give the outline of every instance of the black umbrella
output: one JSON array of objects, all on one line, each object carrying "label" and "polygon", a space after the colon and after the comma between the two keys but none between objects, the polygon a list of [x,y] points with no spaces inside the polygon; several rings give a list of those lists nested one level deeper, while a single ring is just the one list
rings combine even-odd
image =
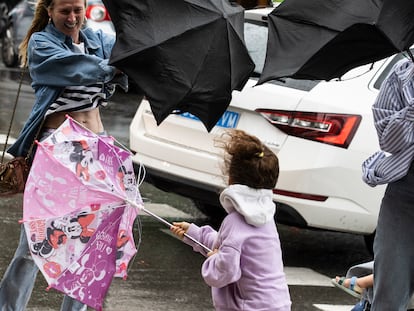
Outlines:
[{"label": "black umbrella", "polygon": [[259,84],[269,80],[285,77],[300,79],[329,80],[335,78],[339,78],[350,69],[379,60],[401,51],[408,50],[414,41],[414,1],[408,0],[285,0],[268,15],[269,29],[267,52],[263,72],[259,80]]},{"label": "black umbrella", "polygon": [[143,91],[150,103],[152,111],[159,125],[170,113],[189,112],[198,117],[210,132],[230,103],[232,90],[242,90],[254,68],[244,43],[244,11],[242,7],[225,0],[104,0],[116,30],[117,39],[110,58],[110,63],[123,71],[136,82]]}]

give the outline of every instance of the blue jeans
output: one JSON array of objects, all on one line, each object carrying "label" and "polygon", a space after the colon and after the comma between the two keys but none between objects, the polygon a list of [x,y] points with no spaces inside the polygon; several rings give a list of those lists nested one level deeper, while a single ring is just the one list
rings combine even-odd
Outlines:
[{"label": "blue jeans", "polygon": [[[31,295],[38,271],[38,268],[31,256],[28,246],[27,238],[25,232],[23,224],[22,226],[20,236],[19,244],[16,250],[13,258],[6,271],[0,284],[0,311],[23,311],[25,310]],[[68,296],[64,296],[60,311],[83,311],[87,309],[87,306],[80,302]]]},{"label": "blue jeans", "polygon": [[370,309],[370,305],[368,301],[364,299],[363,299],[357,303],[350,311],[369,311]]}]

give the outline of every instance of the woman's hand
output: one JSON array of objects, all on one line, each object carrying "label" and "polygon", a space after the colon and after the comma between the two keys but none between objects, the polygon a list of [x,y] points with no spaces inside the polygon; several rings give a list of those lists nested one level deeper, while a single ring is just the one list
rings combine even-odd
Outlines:
[{"label": "woman's hand", "polygon": [[184,238],[184,235],[188,230],[190,226],[190,224],[186,222],[173,222],[173,226],[170,227],[171,232],[176,235],[182,239]]}]

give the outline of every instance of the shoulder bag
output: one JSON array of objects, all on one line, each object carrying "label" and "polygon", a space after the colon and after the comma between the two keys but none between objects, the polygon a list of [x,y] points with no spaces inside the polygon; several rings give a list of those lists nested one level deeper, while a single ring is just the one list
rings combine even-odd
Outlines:
[{"label": "shoulder bag", "polygon": [[[2,154],[0,164],[0,197],[10,196],[24,191],[26,181],[30,170],[29,159],[31,153],[35,142],[34,140],[30,148],[26,157],[22,156],[16,157],[8,161],[4,162],[8,141],[11,131],[12,124],[16,110],[18,100],[21,88],[24,73],[24,69],[22,69],[19,85],[10,124],[4,145],[3,153]],[[40,128],[38,132],[40,132]]]}]

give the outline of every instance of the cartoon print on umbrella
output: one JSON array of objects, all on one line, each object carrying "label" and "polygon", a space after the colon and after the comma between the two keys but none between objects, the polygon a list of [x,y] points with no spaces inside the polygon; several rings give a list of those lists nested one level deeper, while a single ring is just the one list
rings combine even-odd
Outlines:
[{"label": "cartoon print on umbrella", "polygon": [[34,259],[49,285],[98,310],[102,309],[102,303],[111,282],[113,276],[126,277],[128,263],[137,251],[132,233],[133,224],[142,202],[136,183],[130,153],[115,145],[112,137],[101,137],[84,128],[69,117],[53,134],[43,141],[39,143],[25,190],[23,219],[30,248]]},{"label": "cartoon print on umbrella", "polygon": [[148,99],[153,113],[158,125],[170,114],[188,112],[198,117],[210,132],[230,104],[233,90],[241,90],[254,70],[254,64],[247,51],[244,41],[244,11],[242,7],[227,0],[159,0],[155,1],[145,0],[103,0],[116,29],[116,41],[110,59],[110,64],[120,69],[133,79]]},{"label": "cartoon print on umbrella", "polygon": [[329,80],[340,77],[353,68],[374,62],[405,50],[414,61],[409,49],[414,42],[414,1],[406,0],[349,0],[345,1],[327,0],[283,0],[268,16],[268,39],[265,63],[258,84],[274,79],[279,79],[287,77],[299,79],[322,80]]}]

